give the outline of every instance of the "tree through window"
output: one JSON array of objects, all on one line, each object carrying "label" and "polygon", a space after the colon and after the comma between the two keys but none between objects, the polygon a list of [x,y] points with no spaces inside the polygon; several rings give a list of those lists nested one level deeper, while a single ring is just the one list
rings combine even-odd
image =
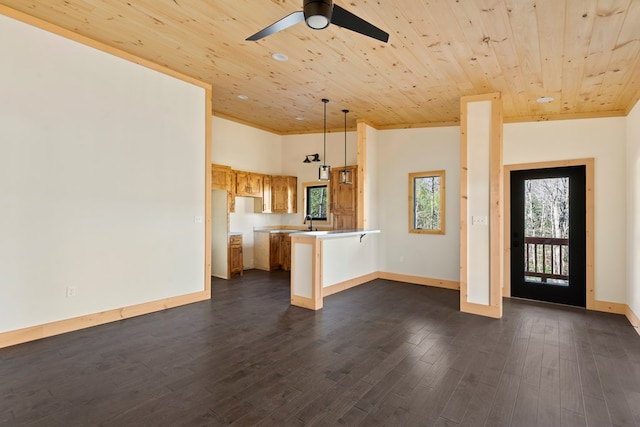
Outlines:
[{"label": "tree through window", "polygon": [[315,221],[327,221],[329,212],[328,195],[328,185],[325,183],[312,183],[308,184],[304,184],[305,208],[305,215],[311,215],[311,218]]},{"label": "tree through window", "polygon": [[409,233],[445,234],[445,219],[444,215],[445,201],[445,170],[439,171],[409,173]]}]

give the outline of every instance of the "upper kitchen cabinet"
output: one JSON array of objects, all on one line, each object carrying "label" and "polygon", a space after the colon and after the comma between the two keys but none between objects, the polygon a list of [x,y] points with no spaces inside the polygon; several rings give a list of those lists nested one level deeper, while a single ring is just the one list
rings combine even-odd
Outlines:
[{"label": "upper kitchen cabinet", "polygon": [[290,176],[271,176],[271,212],[276,213],[297,213],[297,178]]},{"label": "upper kitchen cabinet", "polygon": [[212,183],[211,185],[212,189],[229,190],[229,183],[230,175],[232,171],[231,167],[222,165],[212,164]]},{"label": "upper kitchen cabinet", "polygon": [[227,190],[228,200],[228,212],[235,212],[235,191],[236,187],[235,182],[235,174],[231,167],[223,165],[212,164],[212,184],[211,186],[212,190]]},{"label": "upper kitchen cabinet", "polygon": [[263,195],[262,191],[263,175],[254,173],[242,171],[236,171],[236,196],[257,197],[262,197]]},{"label": "upper kitchen cabinet", "polygon": [[345,167],[332,169],[331,176],[331,212],[333,215],[333,228],[338,230],[353,229],[357,228],[357,197],[358,193],[357,184],[357,166],[347,166],[347,170],[351,171],[351,184],[340,183],[341,174],[340,173]]},{"label": "upper kitchen cabinet", "polygon": [[254,208],[256,213],[272,213],[272,189],[271,191],[272,183],[272,177],[269,175],[263,175],[262,180],[262,198],[256,198],[255,201]]}]

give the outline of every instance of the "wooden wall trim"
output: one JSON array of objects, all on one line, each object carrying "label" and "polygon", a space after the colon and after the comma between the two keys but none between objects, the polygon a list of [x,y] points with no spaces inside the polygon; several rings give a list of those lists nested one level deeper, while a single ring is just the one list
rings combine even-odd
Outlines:
[{"label": "wooden wall trim", "polygon": [[460,290],[460,282],[434,278],[425,277],[386,272],[378,272],[378,278],[383,279],[419,285],[424,286],[435,287],[454,290]]},{"label": "wooden wall trim", "polygon": [[625,309],[625,315],[638,334],[640,335],[640,316],[639,316],[635,313],[633,311],[630,306],[627,305]]},{"label": "wooden wall trim", "polygon": [[323,288],[323,298],[349,289],[369,282],[378,278],[378,273],[372,273],[365,275],[351,279]]},{"label": "wooden wall trim", "polygon": [[78,330],[122,320],[163,310],[210,299],[211,294],[210,287],[204,291],[120,308],[39,325],[6,332],[0,334],[0,348],[6,347]]},{"label": "wooden wall trim", "polygon": [[366,160],[367,154],[367,123],[360,120],[357,124],[357,164],[358,168],[357,179],[357,202],[356,227],[360,229],[365,229],[367,223],[365,207],[365,196],[366,176],[367,164]]},{"label": "wooden wall trim", "polygon": [[204,274],[204,289],[210,296],[211,290],[212,264],[211,265],[212,245],[212,148],[212,119],[211,115],[212,107],[212,89],[210,86],[205,88],[205,121],[204,119],[205,127],[205,152],[204,156],[205,166],[205,241],[204,255],[205,257]]}]

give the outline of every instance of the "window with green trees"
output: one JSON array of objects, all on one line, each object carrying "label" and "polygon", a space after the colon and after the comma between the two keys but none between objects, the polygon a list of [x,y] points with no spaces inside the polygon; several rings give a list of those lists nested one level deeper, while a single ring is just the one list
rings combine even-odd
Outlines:
[{"label": "window with green trees", "polygon": [[323,182],[316,183],[307,183],[303,184],[305,201],[304,203],[305,209],[304,216],[311,215],[312,221],[328,221],[329,215],[329,195],[328,184]]},{"label": "window with green trees", "polygon": [[409,173],[409,233],[415,233],[438,234],[445,234],[445,170],[439,171],[419,172]]}]

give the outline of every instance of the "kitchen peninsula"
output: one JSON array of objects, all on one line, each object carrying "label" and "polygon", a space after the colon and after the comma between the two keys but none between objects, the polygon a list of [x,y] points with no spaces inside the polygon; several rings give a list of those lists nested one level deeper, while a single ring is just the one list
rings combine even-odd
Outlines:
[{"label": "kitchen peninsula", "polygon": [[375,243],[376,236],[381,230],[343,230],[298,232],[291,234],[291,304],[300,307],[316,310],[323,308],[323,298],[330,295],[373,280],[376,276],[377,245]]}]

